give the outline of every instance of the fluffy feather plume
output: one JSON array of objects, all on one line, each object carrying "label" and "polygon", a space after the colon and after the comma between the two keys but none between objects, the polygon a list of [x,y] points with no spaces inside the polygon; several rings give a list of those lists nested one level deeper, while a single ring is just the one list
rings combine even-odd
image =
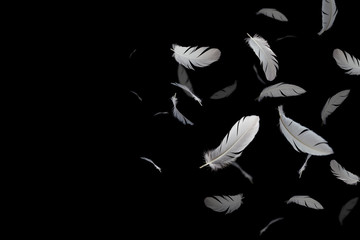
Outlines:
[{"label": "fluffy feather plume", "polygon": [[207,197],[204,199],[204,203],[206,206],[214,211],[219,212],[227,212],[224,214],[228,214],[231,213],[236,210],[241,206],[243,197],[243,194],[237,194],[239,195],[229,196],[221,196]]},{"label": "fluffy feather plume", "polygon": [[333,57],[336,61],[337,65],[344,70],[347,71],[346,74],[353,75],[360,75],[360,60],[351,55],[345,51],[343,51],[339,49],[334,49],[333,53]]},{"label": "fluffy feather plume", "polygon": [[248,33],[249,38],[245,38],[245,40],[248,44],[253,50],[259,59],[262,66],[267,80],[270,81],[274,80],[276,76],[278,68],[278,62],[275,54],[271,49],[269,45],[265,39],[256,34],[252,38]]},{"label": "fluffy feather plume", "polygon": [[355,185],[360,181],[358,176],[348,171],[344,168],[335,160],[331,160],[330,165],[332,173],[339,179],[346,183],[350,185]]},{"label": "fluffy feather plume", "polygon": [[199,47],[184,47],[174,44],[172,46],[173,56],[178,63],[189,69],[190,69],[194,70],[193,66],[198,67],[204,67],[208,66],[212,63],[218,61],[221,55],[221,54],[220,50],[216,48],[202,47],[198,48]]},{"label": "fluffy feather plume", "polygon": [[278,109],[280,117],[279,121],[280,129],[282,133],[293,147],[296,151],[301,152],[307,153],[313,155],[320,156],[329,155],[333,153],[332,148],[328,145],[327,141],[317,134],[311,130],[303,126],[289,118],[285,116],[283,110],[283,106],[279,106]]},{"label": "fluffy feather plume", "polygon": [[242,118],[234,124],[229,133],[225,137],[222,141],[220,145],[215,149],[204,153],[204,158],[206,163],[199,168],[209,165],[213,170],[221,169],[230,164],[238,158],[242,153],[242,152],[254,138],[258,131],[259,127],[259,117],[253,115],[251,116],[247,116]]},{"label": "fluffy feather plume", "polygon": [[280,21],[287,22],[288,20],[284,14],[275,9],[271,8],[262,8],[256,13],[257,15],[262,14],[266,16]]},{"label": "fluffy feather plume", "polygon": [[322,205],[319,202],[312,198],[308,196],[304,195],[297,195],[299,196],[294,196],[290,198],[287,202],[287,204],[291,203],[295,203],[309,208],[318,209],[324,209]]},{"label": "fluffy feather plume", "polygon": [[341,91],[336,94],[328,99],[321,112],[321,114],[322,124],[326,125],[326,120],[328,116],[334,112],[343,102],[348,96],[350,90],[345,90]]},{"label": "fluffy feather plume", "polygon": [[331,28],[333,24],[338,12],[335,2],[335,0],[323,0],[322,3],[322,28],[318,35],[320,35]]}]

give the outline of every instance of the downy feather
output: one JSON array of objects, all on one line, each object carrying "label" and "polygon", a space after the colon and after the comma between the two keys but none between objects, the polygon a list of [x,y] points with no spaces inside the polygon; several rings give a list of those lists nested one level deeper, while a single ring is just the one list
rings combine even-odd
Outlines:
[{"label": "downy feather", "polygon": [[238,158],[242,153],[242,152],[254,138],[258,131],[259,127],[259,117],[253,115],[244,117],[235,123],[229,132],[222,141],[220,145],[215,149],[204,153],[204,158],[206,163],[199,168],[209,165],[213,170],[221,169],[230,164]]},{"label": "downy feather", "polygon": [[171,97],[171,100],[173,104],[173,108],[172,110],[173,116],[185,125],[190,124],[188,125],[193,125],[193,123],[189,120],[180,112],[179,111],[176,106],[177,106],[177,101],[176,94],[175,92],[174,96]]},{"label": "downy feather", "polygon": [[259,101],[260,101],[265,97],[280,97],[297,96],[302,94],[306,92],[303,88],[296,86],[297,85],[288,84],[281,82],[264,88],[257,99]]},{"label": "downy feather", "polygon": [[356,197],[350,200],[345,204],[343,206],[339,214],[339,219],[340,225],[343,225],[343,222],[344,220],[350,213],[356,205],[359,199],[359,197]]},{"label": "downy feather", "polygon": [[271,8],[262,8],[256,13],[257,15],[262,14],[266,16],[280,21],[287,22],[288,20],[284,14],[275,9]]},{"label": "downy feather", "polygon": [[319,202],[312,198],[308,196],[304,195],[297,195],[299,196],[294,196],[290,198],[287,202],[287,204],[291,203],[295,203],[309,208],[318,209],[324,209],[322,205]]},{"label": "downy feather", "polygon": [[245,38],[245,40],[252,49],[259,59],[262,66],[267,80],[270,81],[274,80],[276,76],[278,68],[278,61],[277,61],[275,53],[271,50],[269,45],[265,39],[256,34],[252,38],[248,33],[249,38]]},{"label": "downy feather", "polygon": [[214,211],[219,212],[225,212],[225,214],[227,214],[231,213],[236,210],[241,206],[243,197],[243,194],[236,194],[238,195],[230,196],[219,196],[207,197],[204,199],[204,203],[206,206]]},{"label": "downy feather", "polygon": [[303,126],[289,118],[285,116],[282,105],[278,107],[280,117],[279,122],[281,132],[296,151],[301,152],[307,153],[313,155],[320,156],[329,155],[333,153],[332,148],[328,145],[327,141],[320,136],[311,130]]},{"label": "downy feather", "polygon": [[322,3],[322,28],[318,35],[320,35],[331,28],[333,24],[338,12],[335,2],[335,0],[323,0]]},{"label": "downy feather", "polygon": [[360,60],[357,58],[356,58],[345,51],[343,51],[339,49],[334,49],[333,53],[333,57],[336,61],[337,65],[341,68],[346,71],[348,71],[344,73],[351,75],[360,75]]},{"label": "downy feather", "polygon": [[322,124],[326,125],[326,120],[328,116],[334,112],[343,102],[348,96],[348,95],[350,91],[348,88],[348,90],[344,90],[339,92],[333,96],[328,99],[321,112],[321,114]]},{"label": "downy feather", "polygon": [[194,70],[193,66],[198,67],[204,67],[208,66],[212,63],[218,61],[221,55],[221,54],[220,50],[216,48],[202,47],[198,48],[197,46],[193,47],[184,47],[174,44],[172,46],[173,56],[178,63],[189,69],[190,69]]},{"label": "downy feather", "polygon": [[356,175],[348,171],[344,168],[335,160],[331,160],[330,163],[331,170],[334,175],[339,179],[341,180],[347,184],[351,185],[355,185],[360,181],[359,176]]},{"label": "downy feather", "polygon": [[235,79],[235,82],[233,84],[226,87],[221,90],[218,91],[213,94],[210,98],[211,99],[220,99],[230,96],[235,90],[237,86],[237,82]]}]

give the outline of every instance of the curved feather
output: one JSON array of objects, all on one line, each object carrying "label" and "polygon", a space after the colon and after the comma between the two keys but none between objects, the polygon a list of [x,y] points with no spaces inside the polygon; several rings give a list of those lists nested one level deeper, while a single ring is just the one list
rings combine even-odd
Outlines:
[{"label": "curved feather", "polygon": [[238,195],[230,196],[219,196],[207,197],[204,199],[204,203],[206,206],[214,211],[219,212],[226,212],[225,214],[231,213],[236,210],[241,206],[243,197],[243,194],[236,194]]},{"label": "curved feather", "polygon": [[359,197],[356,197],[350,200],[345,204],[343,206],[341,210],[339,215],[339,219],[340,225],[343,225],[343,222],[344,220],[350,213],[356,205],[359,199]]},{"label": "curved feather", "polygon": [[202,106],[202,100],[197,96],[186,86],[179,83],[174,83],[172,82],[171,84],[178,87],[182,89],[186,92],[190,94],[190,96]]},{"label": "curved feather", "polygon": [[331,170],[334,175],[339,179],[350,185],[356,185],[360,180],[358,176],[348,171],[344,168],[335,160],[331,160],[330,163]]},{"label": "curved feather", "polygon": [[327,141],[317,134],[311,130],[303,126],[289,118],[284,115],[283,108],[282,104],[278,109],[280,117],[279,121],[280,129],[282,133],[293,147],[297,151],[319,156],[329,155],[333,153],[332,148],[328,145]]},{"label": "curved feather", "polygon": [[256,13],[257,15],[262,14],[268,17],[281,21],[287,22],[288,20],[284,14],[275,9],[271,8],[262,8]]},{"label": "curved feather", "polygon": [[348,71],[346,73],[346,74],[353,75],[360,75],[360,60],[351,55],[345,51],[343,51],[339,49],[334,49],[333,53],[333,57],[336,61],[337,65],[344,70]]},{"label": "curved feather", "polygon": [[350,91],[348,88],[348,90],[344,90],[339,92],[333,96],[328,99],[321,112],[321,117],[323,125],[324,124],[326,124],[326,120],[328,116],[334,112],[343,102],[348,96],[348,95]]},{"label": "curved feather", "polygon": [[[192,84],[187,73],[185,68],[180,64],[178,64],[177,75],[178,75],[178,79],[179,83],[187,87],[190,91],[191,92],[193,92],[193,89]],[[189,97],[193,97],[192,96],[188,91],[184,90],[185,94],[189,96]]]},{"label": "curved feather", "polygon": [[261,228],[259,235],[261,236],[269,227],[271,225],[283,219],[284,219],[284,217],[281,217],[274,219],[269,222],[262,230]]},{"label": "curved feather", "polygon": [[172,46],[173,56],[178,63],[189,69],[190,69],[194,70],[193,66],[198,67],[205,67],[216,61],[218,61],[221,55],[221,54],[220,50],[216,48],[202,47],[198,48],[197,46],[195,47],[184,47],[174,44]]},{"label": "curved feather", "polygon": [[264,88],[257,99],[259,101],[260,101],[265,97],[282,97],[295,96],[300,95],[306,92],[303,88],[296,86],[297,85],[288,84],[281,82]]},{"label": "curved feather", "polygon": [[320,35],[331,28],[333,24],[338,12],[335,2],[335,0],[323,0],[322,3],[322,28],[318,35]]},{"label": "curved feather", "polygon": [[218,91],[213,94],[210,98],[211,99],[221,99],[229,96],[234,92],[237,87],[237,82],[236,80],[233,84],[226,87],[221,90]]},{"label": "curved feather", "polygon": [[242,118],[234,124],[229,133],[225,137],[222,141],[220,145],[215,149],[204,153],[204,158],[206,163],[199,168],[209,165],[214,171],[220,169],[230,164],[238,158],[242,153],[242,152],[254,138],[258,131],[259,127],[259,117],[253,115],[251,116],[247,116]]},{"label": "curved feather", "polygon": [[188,119],[178,110],[176,106],[177,106],[177,101],[176,94],[175,92],[174,96],[171,97],[171,100],[173,104],[173,108],[172,110],[173,116],[185,125],[190,124],[188,125],[193,125],[193,123]]},{"label": "curved feather", "polygon": [[265,39],[256,34],[252,37],[248,34],[249,38],[244,39],[253,50],[259,59],[262,66],[267,80],[270,81],[274,80],[276,76],[278,68],[278,61],[277,61],[275,53],[271,50],[269,45]]},{"label": "curved feather", "polygon": [[322,205],[319,202],[312,198],[306,195],[298,195],[290,198],[287,202],[287,204],[291,203],[295,203],[309,208],[318,209],[324,209]]}]

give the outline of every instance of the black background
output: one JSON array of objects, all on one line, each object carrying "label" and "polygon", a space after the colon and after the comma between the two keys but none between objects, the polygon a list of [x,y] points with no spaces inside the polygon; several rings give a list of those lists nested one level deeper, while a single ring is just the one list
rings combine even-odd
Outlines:
[{"label": "black background", "polygon": [[[92,158],[83,160],[85,178],[79,177],[77,192],[81,197],[79,201],[70,205],[76,207],[75,218],[86,219],[87,233],[95,231],[135,237],[157,237],[168,239],[179,237],[235,237],[241,239],[258,239],[259,231],[271,220],[280,217],[285,218],[270,227],[260,238],[292,239],[298,237],[351,236],[360,232],[354,227],[359,222],[357,206],[340,227],[338,217],[341,207],[350,199],[359,196],[359,186],[350,186],[335,178],[330,171],[330,160],[335,159],[348,170],[359,176],[360,166],[357,151],[358,143],[357,104],[359,76],[349,76],[337,66],[331,54],[337,47],[359,58],[360,52],[356,27],[359,23],[353,1],[337,1],[338,14],[332,28],[318,36],[322,26],[321,1],[273,1],[223,2],[200,4],[186,2],[134,4],[119,7],[107,6],[91,13],[95,30],[90,36],[94,49],[89,46],[86,57],[96,63],[84,68],[89,78],[83,82],[86,98],[79,101],[79,109],[87,108],[87,117],[79,122],[89,143],[83,150]],[[257,115],[261,118],[259,132],[236,162],[253,177],[253,185],[238,170],[231,166],[215,172],[208,168],[198,169],[203,163],[203,152],[217,147],[236,121],[247,115]],[[276,108],[284,104],[285,115],[314,131],[327,140],[335,153],[329,156],[311,157],[300,180],[297,172],[305,161],[306,154],[296,152],[281,133],[278,124],[279,116]],[[170,83],[177,82],[177,64],[170,49],[174,43],[183,46],[209,46],[221,50],[221,59],[207,67],[187,71],[195,92],[203,101],[203,107]],[[246,34],[258,34],[267,40],[279,63],[279,71],[274,81],[263,84],[257,79],[253,67],[254,63],[265,80],[258,58],[245,42]],[[233,213],[227,215],[207,209],[203,202],[205,197],[216,195],[233,195],[243,193],[243,205]],[[260,102],[254,101],[264,87],[281,82],[295,84],[308,91],[301,96],[275,99],[267,98]],[[328,98],[345,89],[351,89],[348,99],[328,118],[327,125],[321,126],[320,113]],[[294,195],[308,195],[324,205],[324,210],[315,210],[284,202]],[[170,98],[176,93],[179,101],[177,107],[194,125],[183,125],[169,114],[153,117],[155,113],[165,111],[171,113],[172,105]],[[289,22],[281,22],[255,13],[262,8],[275,8],[287,16]],[[233,83],[236,79],[239,87],[226,99],[211,100],[210,95]],[[161,173],[140,157],[150,158],[162,169]],[[290,34],[297,37],[275,40]],[[141,102],[131,91],[136,92],[141,98]]]}]

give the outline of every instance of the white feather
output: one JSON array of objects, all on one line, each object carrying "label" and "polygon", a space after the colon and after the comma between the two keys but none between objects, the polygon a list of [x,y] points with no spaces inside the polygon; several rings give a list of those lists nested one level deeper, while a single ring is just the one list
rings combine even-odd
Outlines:
[{"label": "white feather", "polygon": [[350,90],[345,90],[341,91],[336,94],[328,99],[321,112],[321,114],[322,124],[326,125],[326,120],[328,116],[334,112],[343,102],[348,96]]},{"label": "white feather", "polygon": [[151,159],[144,157],[140,157],[140,158],[153,164],[156,169],[160,172],[161,172],[161,168],[156,165]]},{"label": "white feather", "polygon": [[[178,68],[177,72],[179,83],[187,87],[190,91],[190,92],[194,92],[193,89],[192,84],[187,73],[185,68],[180,64],[178,64]],[[192,96],[188,91],[184,90],[185,94],[189,96],[189,97],[193,97]]]},{"label": "white feather", "polygon": [[241,168],[239,164],[235,162],[232,162],[231,164],[240,170],[244,177],[248,179],[252,184],[253,182],[253,177]]},{"label": "white feather", "polygon": [[302,174],[305,169],[307,165],[307,163],[309,159],[312,155],[310,154],[308,154],[304,163],[298,172],[299,174],[299,178],[301,178]]},{"label": "white feather", "polygon": [[256,34],[252,37],[248,34],[249,38],[244,39],[246,40],[246,41],[253,50],[259,59],[262,66],[267,80],[270,81],[274,80],[276,76],[278,68],[278,61],[277,61],[275,53],[271,50],[269,45],[265,39]]},{"label": "white feather", "polygon": [[339,215],[339,219],[340,225],[343,225],[343,222],[344,220],[350,213],[356,205],[359,199],[359,197],[356,197],[350,200],[345,204],[343,206],[341,210]]},{"label": "white feather", "polygon": [[235,82],[233,84],[226,87],[221,90],[218,91],[213,94],[210,98],[211,99],[221,99],[229,96],[234,92],[237,87],[237,82],[235,79]]},{"label": "white feather", "polygon": [[238,195],[230,196],[219,196],[207,197],[204,199],[204,203],[206,206],[214,211],[219,212],[226,212],[225,214],[231,213],[236,210],[241,206],[243,197],[243,194],[236,194]]},{"label": "white feather", "polygon": [[348,171],[344,168],[335,160],[331,160],[330,163],[331,170],[332,172],[337,178],[350,185],[356,185],[358,181],[359,183],[360,181],[359,176],[356,175]]},{"label": "white feather", "polygon": [[198,48],[199,47],[184,47],[174,44],[172,46],[173,56],[178,63],[189,69],[190,69],[194,70],[193,66],[198,67],[204,67],[208,66],[212,63],[218,61],[221,55],[221,54],[220,50],[216,48],[202,47]]},{"label": "white feather", "polygon": [[192,98],[194,98],[195,102],[196,100],[202,107],[202,100],[193,93],[187,86],[177,83],[171,83],[171,84],[180,88],[189,93]]},{"label": "white feather", "polygon": [[302,94],[306,92],[303,88],[296,86],[297,85],[288,84],[281,82],[264,88],[257,99],[259,101],[260,101],[265,97],[282,97],[297,96]]},{"label": "white feather", "polygon": [[190,124],[188,125],[193,125],[193,123],[189,120],[180,112],[179,111],[176,106],[177,106],[177,101],[176,94],[175,92],[174,96],[171,97],[171,100],[173,104],[173,108],[172,110],[173,116],[185,125]]},{"label": "white feather", "polygon": [[290,198],[287,202],[287,204],[291,203],[295,203],[303,206],[315,209],[324,209],[322,205],[319,202],[312,198],[308,196],[304,195],[298,195]]},{"label": "white feather", "polygon": [[339,49],[334,49],[333,53],[333,57],[336,61],[337,65],[344,70],[348,71],[346,73],[346,74],[353,75],[360,75],[360,60],[351,55],[345,51],[343,51]]},{"label": "white feather", "polygon": [[320,35],[331,28],[333,24],[338,12],[335,2],[335,0],[323,0],[322,3],[322,28],[318,35]]},{"label": "white feather", "polygon": [[261,228],[259,235],[261,236],[268,228],[268,227],[274,223],[279,221],[280,220],[284,219],[283,217],[279,217],[279,218],[274,219],[269,222],[262,230]]},{"label": "white feather", "polygon": [[265,8],[261,9],[256,13],[257,15],[262,14],[268,17],[281,21],[287,22],[288,20],[284,14],[275,9],[271,8]]},{"label": "white feather", "polygon": [[329,155],[333,153],[332,148],[328,145],[327,141],[317,134],[311,130],[303,126],[289,118],[285,116],[283,110],[283,106],[279,106],[278,109],[280,117],[279,122],[281,132],[296,151],[301,152],[307,153],[313,155],[320,156]]},{"label": "white feather", "polygon": [[214,171],[220,169],[230,164],[234,161],[240,156],[242,152],[254,138],[258,131],[259,127],[259,117],[253,115],[251,116],[247,116],[242,118],[234,124],[229,133],[225,137],[222,141],[220,145],[215,149],[204,153],[204,158],[206,163],[199,168],[209,165]]}]

